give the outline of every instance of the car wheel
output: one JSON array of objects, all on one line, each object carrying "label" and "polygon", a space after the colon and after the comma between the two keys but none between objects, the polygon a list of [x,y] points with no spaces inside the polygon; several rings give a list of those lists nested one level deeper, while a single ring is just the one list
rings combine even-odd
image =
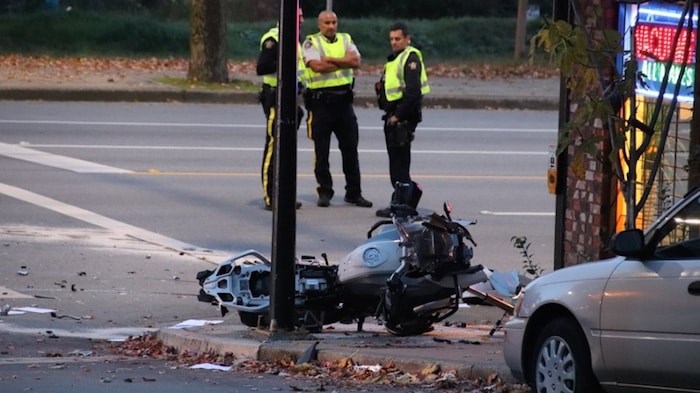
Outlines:
[{"label": "car wheel", "polygon": [[558,318],[548,323],[538,337],[533,355],[530,379],[533,392],[538,393],[592,393],[601,391],[600,387],[592,372],[589,348],[583,333],[575,322],[566,318]]}]

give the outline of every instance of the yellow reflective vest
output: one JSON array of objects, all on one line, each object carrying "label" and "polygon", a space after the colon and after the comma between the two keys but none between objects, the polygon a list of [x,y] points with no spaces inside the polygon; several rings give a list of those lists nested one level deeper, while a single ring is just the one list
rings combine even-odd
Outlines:
[{"label": "yellow reflective vest", "polygon": [[407,59],[412,52],[417,54],[421,64],[421,74],[420,79],[422,96],[427,94],[431,91],[428,83],[426,71],[421,52],[414,47],[409,46],[391,61],[386,63],[384,70],[384,88],[387,102],[393,102],[402,98],[405,87],[405,83],[404,72]]},{"label": "yellow reflective vest", "polygon": [[[303,60],[303,56],[301,52],[301,48],[299,44],[297,44],[297,75],[298,81],[304,83],[305,73],[305,66]],[[260,48],[262,51],[263,44],[267,39],[271,38],[277,42],[279,42],[279,28],[276,26],[267,31],[261,38],[260,43]],[[275,73],[263,75],[262,80],[264,84],[267,84],[273,87],[277,87],[277,74]]]},{"label": "yellow reflective vest", "polygon": [[[325,73],[317,73],[307,66],[306,71],[306,81],[308,89],[320,89],[348,85],[352,85],[354,76],[354,70],[350,68],[340,69],[333,72]],[[346,49],[352,42],[350,35],[346,33],[337,33],[335,42],[329,42],[320,32],[306,37],[305,45],[312,45],[319,50],[321,57],[344,57],[346,53]]]}]

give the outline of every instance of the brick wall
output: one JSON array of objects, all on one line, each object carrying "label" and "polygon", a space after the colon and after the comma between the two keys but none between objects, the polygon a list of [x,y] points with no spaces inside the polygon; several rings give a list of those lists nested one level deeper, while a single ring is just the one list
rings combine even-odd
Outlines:
[{"label": "brick wall", "polygon": [[[564,257],[564,266],[567,266],[601,258],[607,256],[607,245],[614,228],[614,207],[612,203],[613,189],[615,182],[608,159],[610,148],[606,131],[600,121],[575,131],[579,138],[572,141],[568,148],[569,163],[566,186],[566,205],[564,221],[563,251]],[[593,38],[600,29],[614,29],[617,25],[617,3],[612,0],[580,0],[575,2],[582,18]],[[570,97],[570,109],[573,113],[584,104],[584,97]],[[600,141],[595,146],[595,155],[591,154],[589,148],[584,148],[581,140],[590,138]]]}]

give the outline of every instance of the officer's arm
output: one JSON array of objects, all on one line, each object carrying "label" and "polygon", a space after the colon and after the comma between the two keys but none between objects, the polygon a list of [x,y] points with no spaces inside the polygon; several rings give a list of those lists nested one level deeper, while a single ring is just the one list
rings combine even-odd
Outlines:
[{"label": "officer's arm", "polygon": [[338,68],[351,68],[355,69],[360,67],[361,63],[361,59],[358,53],[353,51],[347,52],[344,57],[337,57],[333,58],[329,57],[324,57],[324,61],[325,60],[333,64]]},{"label": "officer's arm", "polygon": [[332,62],[328,61],[324,58],[318,60],[309,60],[305,65],[315,72],[320,73],[326,73],[335,71],[340,68]]},{"label": "officer's arm", "polygon": [[421,98],[421,85],[420,78],[422,70],[422,66],[419,58],[416,53],[411,53],[408,58],[405,64],[404,69],[405,88],[403,97],[396,109],[395,114],[400,120],[403,120],[412,117],[420,104]]},{"label": "officer's arm", "polygon": [[277,58],[278,46],[277,41],[272,38],[268,38],[263,43],[256,64],[256,73],[258,76],[277,73]]}]

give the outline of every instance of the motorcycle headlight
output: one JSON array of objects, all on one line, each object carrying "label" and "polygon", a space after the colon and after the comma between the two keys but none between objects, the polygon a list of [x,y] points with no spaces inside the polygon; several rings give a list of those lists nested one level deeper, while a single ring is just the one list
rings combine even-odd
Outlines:
[{"label": "motorcycle headlight", "polygon": [[378,249],[374,247],[371,247],[366,249],[363,253],[363,262],[369,267],[374,267],[378,266],[386,261],[386,256]]}]

